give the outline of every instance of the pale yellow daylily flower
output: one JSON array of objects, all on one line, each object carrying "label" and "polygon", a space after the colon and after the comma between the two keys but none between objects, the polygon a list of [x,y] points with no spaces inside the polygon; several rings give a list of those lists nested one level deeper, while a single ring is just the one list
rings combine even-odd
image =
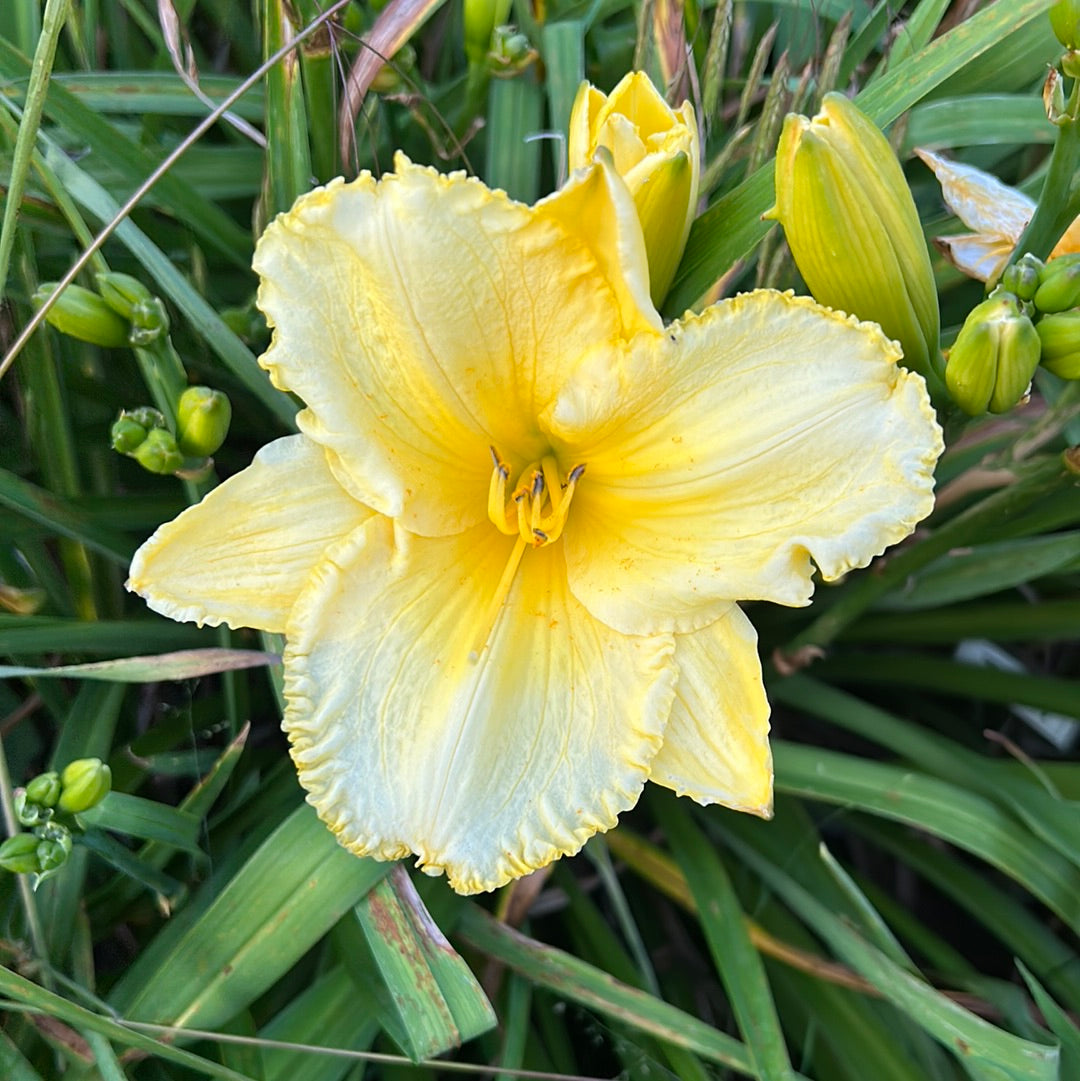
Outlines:
[{"label": "pale yellow daylily flower", "polygon": [[346,848],[388,860],[416,853],[420,866],[464,892],[491,889],[577,849],[635,803],[647,779],[694,798],[768,816],[773,798],[767,712],[753,628],[735,602],[739,597],[808,604],[814,562],[828,580],[866,563],[927,514],[941,437],[921,378],[897,367],[897,350],[878,330],[789,295],[765,292],[739,297],[665,328],[649,300],[645,251],[631,197],[603,163],[532,208],[461,175],[442,176],[399,157],[393,174],[330,184],[305,196],[272,224],[258,245],[259,303],[276,331],[263,363],[277,386],[301,396],[300,435],[279,439],[197,505],[158,530],[132,561],[130,586],[169,617],[285,632],[285,725],[307,797]]},{"label": "pale yellow daylily flower", "polygon": [[666,102],[644,72],[630,72],[606,95],[587,82],[581,84],[571,112],[568,139],[568,163],[571,171],[590,166],[599,149],[611,153],[613,164],[633,196],[644,236],[650,276],[650,293],[654,303],[660,305],[668,292],[684,250],[697,207],[700,178],[700,140],[693,106],[687,100],[675,111]]},{"label": "pale yellow daylily flower", "polygon": [[[942,195],[946,205],[973,233],[937,237],[936,242],[951,263],[968,276],[986,282],[995,280],[1000,275],[1036,208],[1036,203],[1022,192],[1003,183],[996,177],[973,166],[949,159],[928,149],[916,148],[915,153],[934,173],[942,188]],[[1050,258],[1080,251],[1080,217],[1072,222],[1051,253]]]}]

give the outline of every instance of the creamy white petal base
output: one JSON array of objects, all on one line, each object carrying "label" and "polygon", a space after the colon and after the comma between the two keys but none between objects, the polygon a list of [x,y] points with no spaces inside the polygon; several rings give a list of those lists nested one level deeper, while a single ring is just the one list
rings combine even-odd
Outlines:
[{"label": "creamy white petal base", "polygon": [[395,529],[389,520],[376,517],[328,552],[293,610],[287,632],[285,726],[307,797],[342,844],[358,854],[393,859],[415,853],[428,873],[446,872],[452,887],[461,892],[485,891],[579,849],[591,835],[614,825],[618,814],[637,803],[671,711],[677,671],[671,634],[641,637],[618,634],[592,618],[567,590],[561,545],[525,552],[504,606],[492,612],[493,596],[514,543],[485,525],[450,538],[419,538]]}]

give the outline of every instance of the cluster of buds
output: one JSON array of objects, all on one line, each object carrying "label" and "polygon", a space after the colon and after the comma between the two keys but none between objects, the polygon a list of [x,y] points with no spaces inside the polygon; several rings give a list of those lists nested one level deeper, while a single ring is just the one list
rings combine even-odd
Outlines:
[{"label": "cluster of buds", "polygon": [[80,829],[77,815],[100,803],[111,790],[111,770],[97,758],[86,758],[70,762],[62,772],[50,771],[34,777],[26,786],[15,791],[13,800],[16,819],[28,831],[15,834],[0,845],[0,870],[34,875],[34,886],[59,871],[72,851],[72,834]]},{"label": "cluster of buds", "polygon": [[204,386],[188,387],[179,398],[176,414],[176,434],[170,431],[165,417],[160,411],[148,406],[122,411],[111,428],[111,446],[119,453],[132,457],[150,472],[163,475],[186,471],[196,471],[205,466],[207,459],[224,443],[231,420],[231,405],[226,394]]},{"label": "cluster of buds", "polygon": [[1066,255],[1045,263],[1028,253],[1004,271],[999,285],[986,301],[977,306],[968,316],[947,358],[946,383],[954,401],[969,415],[1006,412],[1026,397],[1032,377],[1040,365],[1063,379],[1080,379],[1080,255]]},{"label": "cluster of buds", "polygon": [[[46,313],[46,321],[61,332],[82,341],[104,347],[144,347],[154,342],[168,332],[169,322],[163,302],[151,293],[141,281],[127,274],[110,272],[97,275],[98,293],[74,284],[66,286]],[[43,283],[34,294],[33,301],[38,308],[51,298],[57,287],[57,283]]]}]

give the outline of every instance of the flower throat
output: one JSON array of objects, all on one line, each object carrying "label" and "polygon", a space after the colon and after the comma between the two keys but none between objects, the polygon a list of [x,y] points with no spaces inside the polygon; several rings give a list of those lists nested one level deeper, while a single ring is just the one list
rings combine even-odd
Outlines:
[{"label": "flower throat", "polygon": [[509,592],[522,557],[527,547],[544,547],[558,540],[565,526],[576,487],[585,470],[585,464],[574,465],[563,483],[554,456],[547,455],[521,473],[517,487],[507,496],[510,469],[493,446],[491,452],[494,465],[488,493],[488,515],[493,524],[505,535],[518,537],[506,564],[483,622],[486,632],[470,654],[470,660],[475,662],[487,644]]}]

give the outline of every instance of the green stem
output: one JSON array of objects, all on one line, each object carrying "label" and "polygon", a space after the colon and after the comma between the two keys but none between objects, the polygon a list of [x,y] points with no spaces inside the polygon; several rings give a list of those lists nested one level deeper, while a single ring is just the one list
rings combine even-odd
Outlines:
[{"label": "green stem", "polygon": [[879,573],[863,575],[828,609],[790,642],[783,652],[793,654],[806,647],[822,647],[828,645],[843,630],[880,598],[901,585],[909,576],[952,549],[972,543],[991,527],[998,524],[1065,482],[1072,483],[1075,479],[1066,470],[1060,458],[1055,455],[1017,468],[1016,480],[1006,488],[990,496],[963,512],[916,545],[900,552],[885,562]]},{"label": "green stem", "polygon": [[47,0],[44,14],[42,31],[35,53],[28,86],[24,111],[14,150],[9,187],[0,234],[0,295],[5,295],[9,267],[18,215],[30,166],[32,152],[42,113],[60,33],[70,11],[71,0]]},{"label": "green stem", "polygon": [[1058,125],[1057,135],[1036,210],[1010,256],[1009,263],[1014,263],[1024,252],[1031,252],[1040,258],[1045,259],[1080,209],[1080,188],[1074,189],[1073,183],[1080,160],[1080,79],[1075,79],[1067,105]]},{"label": "green stem", "polygon": [[[40,963],[42,979],[46,986],[52,985],[48,964],[49,953],[43,927],[38,911],[33,891],[26,874],[17,874],[16,878],[33,950],[36,960]],[[0,741],[0,809],[8,836],[14,836],[21,831],[15,816],[13,804],[13,790],[7,760],[2,741]]]}]

